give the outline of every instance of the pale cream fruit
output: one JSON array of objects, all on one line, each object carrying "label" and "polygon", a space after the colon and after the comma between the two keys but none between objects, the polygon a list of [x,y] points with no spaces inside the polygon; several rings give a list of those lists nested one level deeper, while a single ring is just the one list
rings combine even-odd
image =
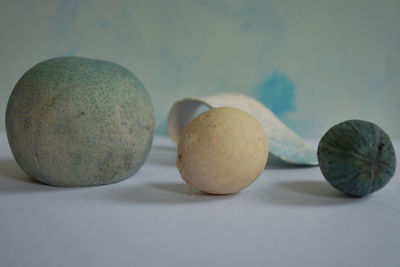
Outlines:
[{"label": "pale cream fruit", "polygon": [[179,141],[177,159],[177,166],[184,181],[190,185],[204,192],[212,194],[229,194],[237,192],[248,186],[255,181],[264,169],[268,158],[268,140],[263,128],[253,116],[241,109],[224,107],[211,109],[201,114],[189,123],[186,127]]}]

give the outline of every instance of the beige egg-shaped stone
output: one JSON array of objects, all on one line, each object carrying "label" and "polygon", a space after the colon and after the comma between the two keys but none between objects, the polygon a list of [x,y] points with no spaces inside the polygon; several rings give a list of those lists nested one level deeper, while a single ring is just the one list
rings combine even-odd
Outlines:
[{"label": "beige egg-shaped stone", "polygon": [[235,108],[224,107],[211,109],[201,114],[190,122],[186,127],[179,141],[177,157],[177,166],[184,181],[190,185],[204,192],[212,194],[229,194],[237,192],[248,186],[255,181],[264,169],[268,158],[268,140],[263,128],[253,116],[242,110]]}]

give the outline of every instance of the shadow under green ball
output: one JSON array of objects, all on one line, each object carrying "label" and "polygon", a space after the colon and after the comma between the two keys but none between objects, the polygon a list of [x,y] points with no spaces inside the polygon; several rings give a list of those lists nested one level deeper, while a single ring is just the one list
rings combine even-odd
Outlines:
[{"label": "shadow under green ball", "polygon": [[378,190],[385,186],[394,175],[396,163],[395,151],[388,135],[383,130],[373,123],[360,120],[348,120],[336,125],[329,129],[319,142],[318,151],[318,159],[320,168],[327,181],[335,188],[347,195],[362,197]]},{"label": "shadow under green ball", "polygon": [[154,130],[154,114],[153,107],[149,94],[139,79],[131,72],[119,65],[107,61],[76,57],[60,57],[43,61],[27,71],[17,83],[9,99],[6,114],[6,127],[9,143],[14,156],[21,169],[36,180],[53,186],[87,186],[107,184],[117,182],[132,175],[141,167],[148,155],[152,143]]}]

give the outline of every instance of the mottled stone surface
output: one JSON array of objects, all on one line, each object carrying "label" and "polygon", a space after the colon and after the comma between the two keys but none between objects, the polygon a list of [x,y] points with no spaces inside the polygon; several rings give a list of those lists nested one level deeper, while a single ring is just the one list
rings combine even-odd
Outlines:
[{"label": "mottled stone surface", "polygon": [[144,86],[134,74],[119,65],[105,61],[75,57],[61,57],[43,61],[26,72],[16,85],[9,99],[6,114],[6,129],[10,146],[16,160],[22,170],[35,179],[46,184],[58,186],[86,186],[107,184],[119,181],[132,175],[141,167],[148,155],[152,142],[154,130],[154,112],[150,97]]},{"label": "mottled stone surface", "polygon": [[370,122],[358,120],[348,120],[332,127],[321,139],[318,148],[318,158],[320,167],[323,174],[327,181],[335,188],[346,194],[354,196],[364,196],[380,189],[387,184],[394,174],[396,165],[396,160],[394,148],[388,135],[380,128],[376,125]]}]

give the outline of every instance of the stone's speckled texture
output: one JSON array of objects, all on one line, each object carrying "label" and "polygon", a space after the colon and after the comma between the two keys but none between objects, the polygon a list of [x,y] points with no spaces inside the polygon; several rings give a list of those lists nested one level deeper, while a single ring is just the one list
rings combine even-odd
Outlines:
[{"label": "stone's speckled texture", "polygon": [[154,112],[151,100],[144,86],[136,76],[126,69],[116,64],[104,61],[77,57],[61,57],[43,61],[26,72],[16,85],[9,99],[6,114],[6,129],[10,146],[16,160],[22,170],[35,179],[46,184],[58,186],[87,186],[107,184],[119,181],[132,175],[141,167],[148,155],[153,138],[154,128]]},{"label": "stone's speckled texture", "polygon": [[388,135],[380,128],[376,125],[370,122],[358,120],[348,120],[332,127],[321,139],[318,148],[318,158],[320,167],[323,174],[327,181],[334,187],[347,195],[358,196],[364,196],[380,189],[388,183],[395,171],[396,160],[394,148]]}]

